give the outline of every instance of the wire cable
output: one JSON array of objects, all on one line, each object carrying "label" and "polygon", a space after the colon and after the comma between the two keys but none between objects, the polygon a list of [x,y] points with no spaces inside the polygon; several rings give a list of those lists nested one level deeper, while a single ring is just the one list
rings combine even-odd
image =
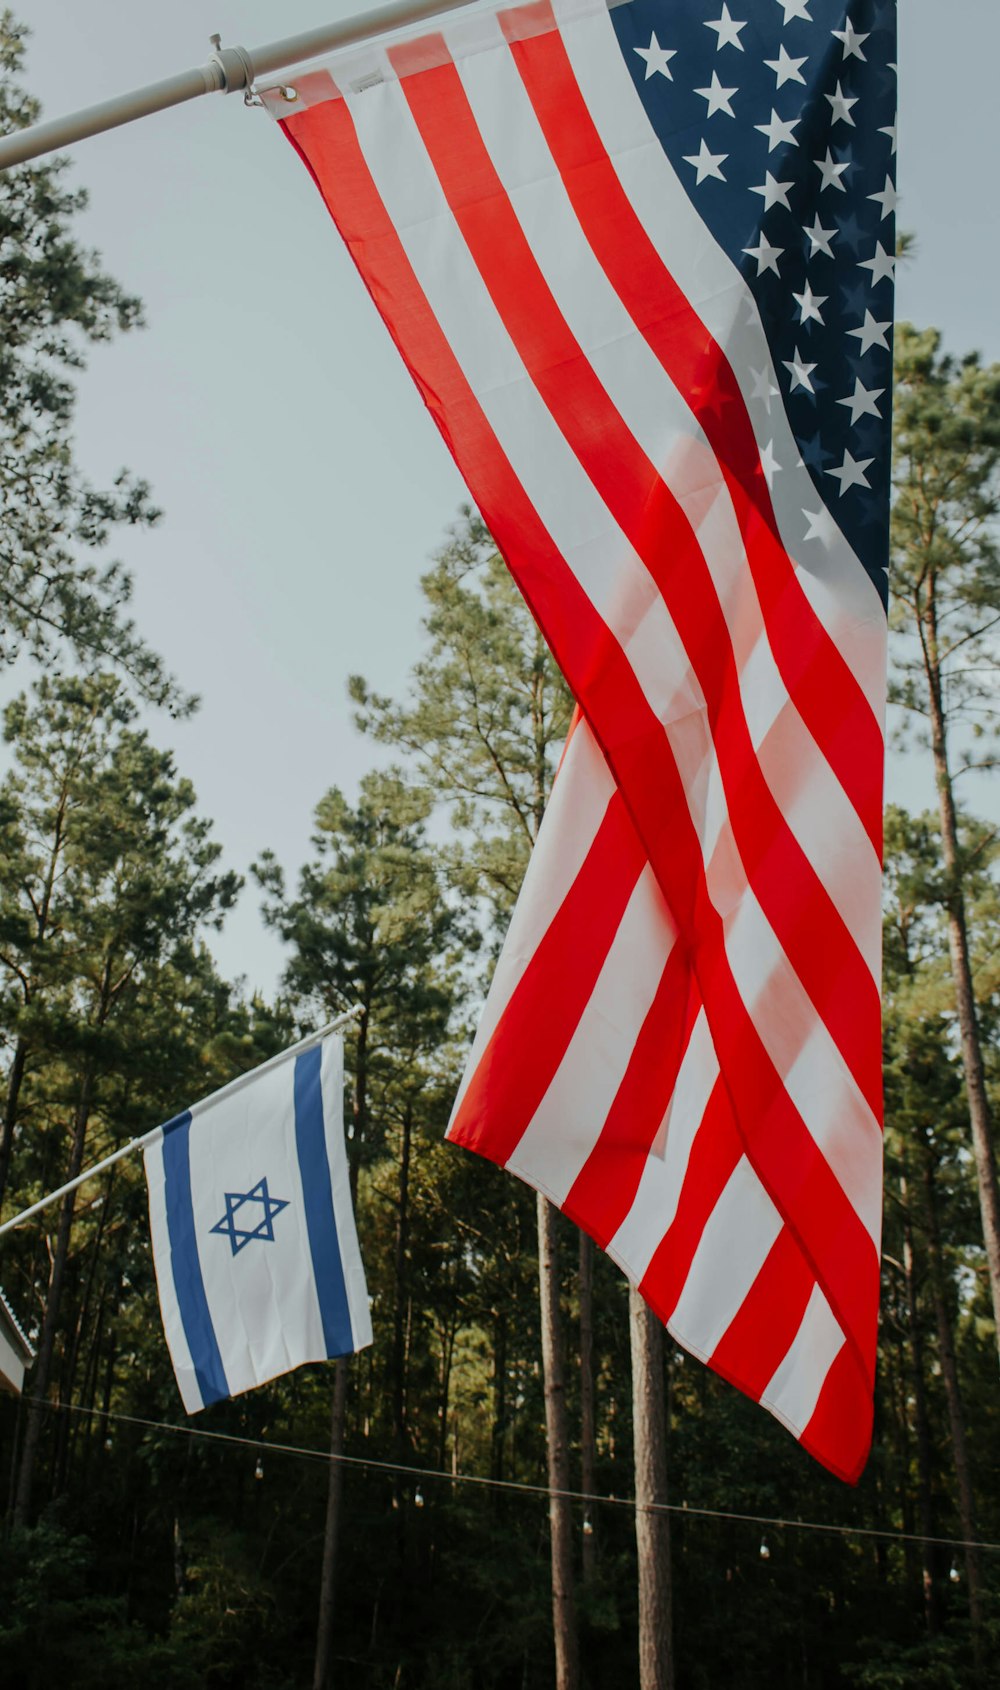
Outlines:
[{"label": "wire cable", "polygon": [[154,1420],[115,1411],[25,1397],[23,1401],[39,1404],[53,1410],[76,1413],[151,1430],[250,1449],[259,1454],[279,1455],[406,1476],[421,1482],[437,1481],[455,1486],[465,1486],[650,1513],[742,1523],[843,1537],[940,1546],[953,1550],[975,1550],[1000,1553],[1000,1542],[969,1540],[879,1528],[810,1521],[672,1503],[640,1504],[633,1498],[571,1490],[550,1490],[548,1486],[439,1469],[431,1469],[365,1456],[339,1454],[311,1448]]}]

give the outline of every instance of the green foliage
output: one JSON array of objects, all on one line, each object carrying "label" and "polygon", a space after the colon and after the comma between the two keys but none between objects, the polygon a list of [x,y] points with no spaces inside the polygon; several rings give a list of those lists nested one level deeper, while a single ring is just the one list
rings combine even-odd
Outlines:
[{"label": "green foliage", "polygon": [[173,1045],[183,1045],[184,998],[192,981],[206,973],[207,957],[198,948],[199,929],[219,923],[238,892],[239,877],[215,872],[220,849],[210,838],[210,825],[193,814],[194,794],[189,782],[177,778],[171,755],[157,750],[136,723],[136,710],[115,677],[44,679],[6,707],[3,732],[14,764],[0,784],[0,829],[5,867],[0,888],[0,1001],[4,1008],[4,1035],[15,1051],[0,1141],[0,1195],[16,1135],[30,1120],[35,1144],[44,1151],[36,1169],[43,1182],[51,1173],[48,1117],[68,1110],[99,1081],[127,1117],[127,1095],[152,1030],[152,1010],[168,995],[170,1027],[155,1030],[161,1059]]},{"label": "green foliage", "polygon": [[[65,188],[66,159],[18,166],[0,175],[0,504],[0,670],[23,652],[48,663],[58,659],[64,640],[89,664],[116,664],[147,697],[181,710],[190,707],[126,614],[133,583],[121,563],[96,560],[118,526],[145,526],[159,519],[146,484],[122,470],[109,490],[91,487],[75,462],[71,432],[75,406],[74,373],[83,366],[85,348],[141,324],[141,305],[101,269],[99,259],[73,239],[72,222],[86,204],[85,193]],[[6,132],[38,121],[39,108],[18,85],[26,32],[7,9],[0,14],[0,130]]]},{"label": "green foliage", "polygon": [[984,1683],[982,1663],[976,1661],[970,1637],[963,1635],[965,1628],[959,1623],[950,1636],[926,1639],[916,1643],[887,1645],[880,1636],[867,1640],[862,1663],[849,1666],[845,1672],[845,1681],[859,1690],[981,1690]]},{"label": "green foliage", "polygon": [[[1000,501],[1000,365],[983,366],[975,353],[959,361],[942,352],[940,332],[901,324],[895,333],[894,492],[892,528],[893,683],[891,697],[923,719],[941,709],[950,722],[970,728],[973,740],[993,736],[995,725],[996,628],[1000,613],[1000,556],[996,527]],[[987,755],[970,752],[970,767],[993,766]]]},{"label": "green foliage", "polygon": [[568,730],[572,701],[562,676],[480,518],[466,507],[421,584],[428,607],[424,625],[429,638],[428,653],[414,667],[409,699],[401,704],[371,691],[361,676],[349,682],[359,727],[411,758],[425,792],[447,808],[452,825],[462,836],[462,843],[448,854],[452,875],[464,892],[490,897],[501,919],[510,915],[550,791],[556,763]]},{"label": "green foliage", "polygon": [[[267,922],[288,947],[279,999],[247,1002],[218,974],[205,941],[237,895],[189,784],[139,723],[133,693],[173,698],[161,667],[126,620],[127,576],[92,564],[116,523],[152,520],[146,489],[126,479],[106,496],[85,486],[72,460],[73,375],[87,346],[139,322],[139,310],[69,233],[81,201],[49,164],[12,173],[0,185],[0,434],[2,661],[73,643],[92,660],[80,677],[49,671],[5,713],[11,768],[0,784],[0,1044],[4,1109],[0,1175],[7,1213],[59,1183],[76,1148],[99,1155],[286,1045],[301,1031],[357,1004],[356,1034],[349,1035],[350,1153],[376,1338],[351,1369],[334,1681],[390,1690],[549,1690],[553,1675],[533,1196],[507,1174],[442,1142],[478,999],[477,954],[496,945],[539,825],[571,714],[567,692],[482,523],[465,511],[425,579],[427,645],[402,704],[351,681],[359,724],[406,760],[406,769],[369,774],[353,798],[333,787],[319,800],[311,855],[292,884],[266,852],[254,868]],[[969,1629],[968,1565],[874,1533],[962,1535],[951,1353],[980,1535],[1000,1539],[1000,1413],[948,949],[956,883],[963,889],[990,1082],[996,1087],[1000,940],[993,832],[962,814],[948,868],[937,818],[887,814],[885,1055],[888,1200],[875,1450],[856,1491],[836,1484],[754,1405],[675,1350],[668,1364],[677,1682],[690,1690],[962,1689],[980,1683],[995,1640],[996,1561],[984,1560],[979,1631]],[[330,1429],[331,1369],[310,1366],[183,1423],[158,1319],[141,1165],[124,1160],[80,1191],[55,1296],[56,1234],[50,1222],[3,1239],[2,1282],[30,1326],[54,1330],[29,1529],[0,1536],[0,1675],[20,1687],[285,1690],[311,1682]],[[997,588],[998,371],[943,358],[938,336],[901,332],[895,548],[897,697],[921,707],[933,640],[943,703],[985,729]],[[636,1578],[632,1511],[612,1502],[595,1509],[597,1567],[580,1596],[585,1689],[635,1682]],[[609,1258],[594,1265],[597,1492],[621,1501],[633,1491],[626,1286]],[[0,113],[9,127],[35,115],[16,85],[21,35],[7,13],[0,22]],[[28,1405],[0,1399],[0,1484],[18,1471]],[[463,1471],[525,1487],[507,1492],[452,1483]],[[570,1425],[579,1428],[579,1374],[572,1357],[567,1384]],[[577,1276],[566,1266],[562,1302],[575,1314]],[[762,1529],[735,1516],[763,1514],[787,1523]],[[811,1520],[845,1528],[841,1537],[799,1528]]]},{"label": "green foliage", "polygon": [[5,1682],[25,1690],[46,1690],[63,1681],[82,1690],[130,1690],[140,1680],[147,1690],[196,1690],[200,1681],[167,1641],[151,1638],[144,1627],[129,1619],[126,1600],[99,1591],[93,1547],[86,1537],[71,1534],[45,1521],[28,1532],[16,1533],[0,1545],[0,1577],[4,1594],[0,1615],[0,1652]]}]

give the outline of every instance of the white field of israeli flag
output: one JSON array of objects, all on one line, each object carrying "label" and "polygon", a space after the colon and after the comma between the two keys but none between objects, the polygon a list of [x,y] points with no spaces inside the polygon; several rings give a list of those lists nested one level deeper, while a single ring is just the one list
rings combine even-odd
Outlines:
[{"label": "white field of israeli flag", "polygon": [[339,1034],[330,1034],[320,1043],[292,1052],[197,1104],[149,1136],[144,1149],[154,1261],[165,1333],[184,1406],[190,1414],[219,1399],[242,1393],[304,1363],[350,1354],[372,1343],[369,1303],[352,1207],[343,1129],[343,1043]]}]

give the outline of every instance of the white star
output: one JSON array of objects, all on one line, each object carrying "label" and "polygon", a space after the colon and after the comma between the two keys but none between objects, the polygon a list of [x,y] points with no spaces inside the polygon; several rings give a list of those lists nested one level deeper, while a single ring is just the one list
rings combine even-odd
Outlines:
[{"label": "white star", "polygon": [[848,334],[858,338],[860,343],[860,353],[865,354],[873,345],[888,350],[888,343],[884,331],[890,328],[891,320],[877,323],[870,311],[866,310],[863,324],[858,328],[847,330]]},{"label": "white star", "polygon": [[757,273],[758,277],[768,270],[772,270],[776,275],[780,274],[777,261],[778,256],[782,254],[785,249],[770,245],[761,231],[758,247],[742,249],[747,255],[754,257],[757,261]]},{"label": "white star", "polygon": [[881,221],[894,214],[898,201],[896,190],[890,176],[887,173],[884,190],[867,196],[869,200],[881,204],[883,208]]},{"label": "white star", "polygon": [[872,258],[859,264],[860,268],[866,268],[872,271],[872,286],[877,285],[882,279],[894,279],[895,266],[896,260],[894,255],[887,252],[881,242],[877,242],[875,252]]},{"label": "white star", "polygon": [[806,56],[795,60],[788,55],[783,45],[779,45],[779,57],[772,61],[764,61],[765,65],[775,71],[778,90],[787,82],[794,81],[805,85],[805,79],[801,74],[801,67],[806,61]]},{"label": "white star", "polygon": [[832,30],[832,34],[844,44],[843,56],[844,60],[853,55],[863,62],[867,62],[866,57],[861,50],[861,46],[869,37],[868,33],[859,34],[855,30],[852,23],[848,18],[844,31]]},{"label": "white star", "polygon": [[645,80],[649,80],[656,73],[662,74],[669,80],[673,80],[672,72],[669,68],[669,61],[677,54],[677,50],[662,49],[659,45],[655,31],[652,35],[649,47],[645,49],[638,47],[633,50],[646,61]]},{"label": "white star", "polygon": [[886,391],[882,389],[866,389],[860,379],[856,377],[854,394],[837,401],[839,405],[851,408],[851,425],[855,426],[860,416],[869,415],[881,419],[881,413],[875,401]]},{"label": "white star", "polygon": [[817,212],[812,229],[805,228],[804,232],[811,243],[810,257],[814,256],[819,251],[832,258],[834,256],[830,242],[837,232],[836,228],[824,228],[821,223]]},{"label": "white star", "polygon": [[773,490],[775,474],[781,471],[782,467],[778,462],[774,453],[774,441],[769,441],[761,456],[761,464],[767,481],[768,489]]},{"label": "white star", "polygon": [[879,132],[888,136],[891,141],[891,155],[894,156],[897,151],[897,122],[895,119],[892,125],[880,128]]},{"label": "white star", "polygon": [[732,45],[742,52],[744,48],[739,38],[741,30],[746,27],[746,21],[738,22],[732,19],[727,4],[723,4],[721,18],[714,21],[706,21],[705,26],[716,31],[718,37],[716,51],[720,50],[724,45]]},{"label": "white star", "polygon": [[707,111],[706,116],[710,117],[720,110],[731,117],[735,117],[730,102],[731,96],[737,92],[737,88],[723,88],[715,71],[712,71],[711,87],[693,90],[697,94],[707,100]]},{"label": "white star", "polygon": [[825,160],[817,160],[813,161],[816,167],[820,170],[822,177],[820,188],[821,193],[828,188],[832,187],[846,193],[845,185],[840,179],[849,167],[849,160],[842,163],[837,163],[833,160],[831,152],[828,146]]},{"label": "white star", "polygon": [[808,0],[777,0],[777,3],[783,6],[784,13],[783,24],[787,25],[792,19],[802,19],[806,21],[813,21],[807,9]]},{"label": "white star", "polygon": [[875,460],[871,459],[856,461],[849,451],[845,450],[843,466],[824,471],[839,480],[841,497],[851,486],[859,486],[870,490],[870,484],[866,477],[865,472]]},{"label": "white star", "polygon": [[829,549],[838,537],[839,531],[835,522],[827,508],[821,505],[820,510],[815,512],[803,509],[803,515],[810,524],[804,540],[818,540]]},{"label": "white star", "polygon": [[789,372],[791,379],[789,392],[794,392],[797,387],[802,387],[812,393],[816,392],[811,379],[811,374],[817,367],[816,363],[805,363],[797,346],[792,361],[782,361],[784,366]]},{"label": "white star", "polygon": [[778,182],[769,171],[765,171],[765,184],[752,187],[750,191],[763,195],[765,203],[765,211],[769,209],[776,203],[781,203],[786,209],[790,209],[787,195],[790,188],[794,186],[793,181]]},{"label": "white star", "polygon": [[768,149],[769,153],[781,144],[799,145],[792,133],[802,119],[785,121],[781,119],[776,111],[772,107],[770,123],[755,125],[756,130],[767,136],[769,143]]},{"label": "white star", "polygon": [[810,286],[807,280],[803,293],[793,293],[793,297],[800,306],[800,323],[804,324],[810,320],[814,320],[823,325],[824,320],[819,307],[826,301],[829,296],[817,296],[813,294]]},{"label": "white star", "polygon": [[779,389],[772,383],[769,372],[766,368],[759,371],[751,366],[750,372],[753,382],[753,388],[750,399],[763,401],[768,415],[771,411],[771,399],[779,396]]},{"label": "white star", "polygon": [[823,96],[830,102],[833,112],[831,127],[842,121],[852,127],[856,127],[855,121],[851,115],[851,108],[858,103],[858,97],[848,97],[843,94],[841,84],[838,79],[835,94],[827,94]]},{"label": "white star", "polygon": [[713,177],[722,181],[726,180],[720,167],[729,154],[712,155],[708,149],[706,141],[702,138],[698,155],[684,155],[684,161],[695,167],[697,172],[696,185],[700,185],[706,177]]}]

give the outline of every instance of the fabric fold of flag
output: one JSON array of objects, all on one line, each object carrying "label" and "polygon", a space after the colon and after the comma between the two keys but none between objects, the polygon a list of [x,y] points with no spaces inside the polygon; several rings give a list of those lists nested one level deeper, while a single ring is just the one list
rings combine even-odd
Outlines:
[{"label": "fabric fold of flag", "polygon": [[895,139],[894,0],[813,0],[797,10],[755,0],[717,18],[714,0],[536,0],[448,21],[439,32],[339,58],[264,97],[308,167],[467,484],[564,671],[581,711],[501,961],[448,1135],[542,1188],[617,1259],[681,1342],[772,1411],[833,1472],[855,1479],[869,1445],[878,1297],[881,1194],[880,883]]},{"label": "fabric fold of flag", "polygon": [[185,1408],[190,1413],[220,1399],[242,1393],[304,1363],[354,1353],[372,1340],[367,1288],[357,1240],[343,1132],[343,1042],[334,1033],[178,1115],[149,1140],[144,1150],[154,1262],[165,1334]]}]

